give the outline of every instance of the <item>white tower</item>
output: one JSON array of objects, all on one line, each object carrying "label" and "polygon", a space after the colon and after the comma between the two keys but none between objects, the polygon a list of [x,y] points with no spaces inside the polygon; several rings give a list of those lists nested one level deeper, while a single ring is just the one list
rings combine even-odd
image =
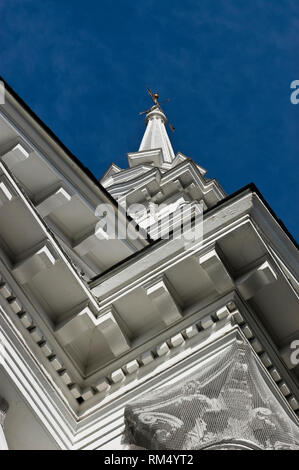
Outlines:
[{"label": "white tower", "polygon": [[165,124],[167,120],[165,115],[160,108],[156,104],[146,115],[146,121],[147,125],[146,130],[139,148],[139,152],[146,150],[158,149],[159,147],[162,151],[162,165],[167,164],[171,165],[175,157],[168,135],[165,128]]}]

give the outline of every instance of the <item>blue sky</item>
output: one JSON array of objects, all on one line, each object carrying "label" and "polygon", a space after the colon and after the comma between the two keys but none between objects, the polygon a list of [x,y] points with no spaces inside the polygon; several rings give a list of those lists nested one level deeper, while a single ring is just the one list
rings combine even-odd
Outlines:
[{"label": "blue sky", "polygon": [[163,98],[171,98],[163,108],[177,131],[170,135],[175,152],[181,151],[208,169],[208,178],[216,177],[228,194],[253,181],[296,239],[299,234],[298,197],[299,105],[290,104],[290,82],[299,78],[299,4],[297,0],[180,0],[113,0],[84,0],[2,0],[0,7],[1,28],[0,33],[0,73],[23,99],[89,169],[99,178],[112,161],[122,167],[127,167],[126,152],[137,151],[144,129],[144,119],[137,114],[152,105],[145,91],[146,83]]}]

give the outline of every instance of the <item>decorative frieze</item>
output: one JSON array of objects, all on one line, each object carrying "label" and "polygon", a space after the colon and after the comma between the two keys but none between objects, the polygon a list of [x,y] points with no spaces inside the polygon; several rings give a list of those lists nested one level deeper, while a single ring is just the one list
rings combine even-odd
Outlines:
[{"label": "decorative frieze", "polygon": [[[152,348],[152,350],[144,352],[138,357],[113,372],[109,376],[101,378],[99,382],[93,387],[94,391],[101,393],[107,392],[113,384],[118,384],[125,381],[126,377],[134,374],[138,374],[139,369],[147,366],[154,362],[162,359],[167,360],[171,351],[173,351],[177,348],[179,352],[185,345],[186,341],[193,338],[201,332],[203,332],[210,328],[212,328],[215,323],[224,319],[230,314],[229,310],[225,305],[221,310],[223,316],[225,311],[226,313],[225,317],[219,319],[215,312],[214,314],[207,316],[207,318],[202,319],[184,329],[168,339]],[[206,328],[204,329],[201,322],[204,319],[203,323]]]}]

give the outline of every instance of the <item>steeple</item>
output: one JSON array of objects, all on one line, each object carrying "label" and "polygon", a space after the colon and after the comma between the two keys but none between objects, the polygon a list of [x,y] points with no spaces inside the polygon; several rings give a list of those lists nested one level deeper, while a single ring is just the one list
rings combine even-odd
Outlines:
[{"label": "steeple", "polygon": [[170,168],[175,157],[173,149],[165,127],[167,123],[171,130],[175,131],[167,119],[158,101],[159,97],[158,93],[153,93],[147,86],[147,90],[154,103],[154,106],[138,114],[145,114],[146,129],[139,148],[138,152],[128,154],[128,159],[130,167],[138,165],[142,163],[146,163],[165,170]]},{"label": "steeple", "polygon": [[173,149],[165,127],[166,122],[167,124],[167,119],[161,108],[159,104],[155,104],[151,109],[146,112],[146,130],[142,139],[139,149],[139,151],[150,150],[161,148],[162,150],[162,158],[163,162],[171,164],[175,157]]}]

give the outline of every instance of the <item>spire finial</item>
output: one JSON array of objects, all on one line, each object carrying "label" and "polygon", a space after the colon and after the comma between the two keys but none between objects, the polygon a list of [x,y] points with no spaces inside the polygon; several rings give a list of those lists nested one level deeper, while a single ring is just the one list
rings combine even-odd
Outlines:
[{"label": "spire finial", "polygon": [[155,105],[158,105],[160,108],[159,102],[158,104],[159,94],[157,93],[153,93],[147,85],[146,88]]},{"label": "spire finial", "polygon": [[[155,110],[159,110],[164,114],[161,107],[159,101],[158,103],[159,95],[158,93],[153,93],[151,89],[147,86],[146,87],[147,91],[149,95],[152,99],[154,103],[154,106],[146,110],[139,113],[139,115],[146,114],[147,114]],[[169,119],[165,119],[166,124],[168,124],[172,132],[176,131],[175,130],[175,129],[170,123],[168,120]],[[171,100],[169,98],[165,100],[164,99],[163,103],[168,102]]]}]

